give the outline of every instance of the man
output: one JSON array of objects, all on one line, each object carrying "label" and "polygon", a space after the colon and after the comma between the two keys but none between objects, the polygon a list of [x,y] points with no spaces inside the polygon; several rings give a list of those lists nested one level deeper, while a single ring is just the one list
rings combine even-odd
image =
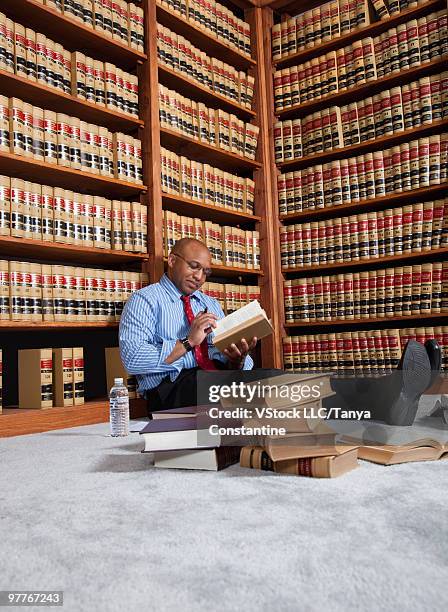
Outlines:
[{"label": "man", "polygon": [[168,270],[159,281],[134,293],[127,302],[120,321],[119,339],[122,363],[128,372],[137,376],[139,393],[149,400],[149,411],[197,404],[196,381],[197,371],[222,369],[249,370],[253,369],[253,360],[248,353],[256,346],[257,338],[243,339],[238,345],[232,344],[221,353],[213,344],[211,333],[216,326],[216,321],[224,316],[222,308],[216,300],[202,293],[200,289],[211,273],[211,255],[206,245],[196,239],[184,238],[176,242],[168,258]]},{"label": "man", "polygon": [[[200,292],[200,288],[211,273],[211,258],[208,248],[198,240],[185,238],[176,242],[168,258],[168,271],[159,282],[146,287],[132,295],[125,306],[120,323],[120,348],[123,365],[130,374],[135,374],[139,383],[139,391],[149,402],[149,411],[193,405],[197,404],[197,370],[229,369],[234,370],[252,370],[253,362],[248,352],[256,346],[257,338],[227,347],[222,353],[213,345],[211,332],[216,326],[216,321],[225,315],[217,301]],[[441,366],[441,350],[435,340],[429,340],[425,346],[412,340],[406,346],[397,369],[393,374],[375,379],[363,378],[332,378],[331,385],[336,394],[324,402],[328,405],[341,405],[351,409],[365,408],[371,411],[372,417],[394,425],[410,425],[414,420],[420,396],[430,385]],[[254,370],[246,375],[244,382],[281,374],[280,370]],[[242,378],[242,373],[235,372],[233,378]]]}]

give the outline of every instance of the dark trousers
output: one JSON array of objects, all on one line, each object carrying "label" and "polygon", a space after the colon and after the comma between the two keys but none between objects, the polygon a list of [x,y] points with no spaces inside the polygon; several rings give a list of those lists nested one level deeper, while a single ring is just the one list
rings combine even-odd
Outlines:
[{"label": "dark trousers", "polygon": [[[156,411],[197,405],[210,403],[207,399],[207,379],[209,376],[210,384],[230,384],[234,382],[249,382],[283,374],[283,370],[259,368],[251,370],[222,370],[216,373],[205,373],[198,368],[183,369],[174,381],[171,381],[169,376],[165,377],[157,387],[146,392],[147,405],[149,416]],[[198,390],[198,371],[200,378],[201,388]]]}]

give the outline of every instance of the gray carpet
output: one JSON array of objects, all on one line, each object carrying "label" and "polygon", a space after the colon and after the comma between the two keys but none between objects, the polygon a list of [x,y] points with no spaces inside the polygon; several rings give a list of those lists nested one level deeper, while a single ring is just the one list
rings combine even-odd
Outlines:
[{"label": "gray carpet", "polygon": [[152,469],[149,456],[138,453],[143,444],[136,433],[125,439],[110,439],[107,424],[0,440],[0,526],[1,548],[0,589],[65,590],[64,610],[87,611],[149,610],[168,611],[229,610],[334,611],[383,610],[418,611],[448,608],[448,461],[385,467],[363,462],[359,469],[336,480],[316,480],[251,471],[234,466],[220,473],[168,471]]}]

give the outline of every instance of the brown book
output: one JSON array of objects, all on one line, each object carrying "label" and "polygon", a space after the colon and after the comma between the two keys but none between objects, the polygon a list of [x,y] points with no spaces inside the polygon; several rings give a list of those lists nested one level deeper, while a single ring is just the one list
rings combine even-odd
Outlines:
[{"label": "brown book", "polygon": [[423,439],[413,443],[397,446],[393,445],[375,446],[368,445],[359,447],[358,452],[359,458],[384,465],[390,465],[418,461],[426,461],[442,459],[448,459],[448,443],[443,444],[430,439]]},{"label": "brown book", "polygon": [[321,478],[331,478],[339,476],[352,470],[358,467],[358,454],[356,448],[346,447],[338,447],[338,454],[328,456],[316,457],[306,457],[280,461],[273,461],[262,447],[248,446],[241,449],[240,464],[241,467],[271,471],[278,473]]},{"label": "brown book", "polygon": [[243,337],[249,340],[254,337],[261,339],[271,334],[273,330],[272,326],[264,311],[256,299],[228,316],[218,321],[214,332],[213,343],[219,350],[223,350],[231,344],[240,342]]},{"label": "brown book", "polygon": [[19,404],[19,408],[33,408],[38,409],[52,407],[53,401],[52,353],[52,348],[44,349],[27,349],[18,351]]},{"label": "brown book", "polygon": [[128,374],[122,364],[120,356],[119,347],[105,347],[106,371],[107,389],[109,390],[113,385],[114,379],[118,377],[123,378],[123,379],[128,390],[129,398],[132,399],[137,397],[136,389],[137,385],[135,376]]},{"label": "brown book", "polygon": [[53,374],[54,406],[68,406],[73,405],[73,363],[72,348],[58,348],[53,350]]}]

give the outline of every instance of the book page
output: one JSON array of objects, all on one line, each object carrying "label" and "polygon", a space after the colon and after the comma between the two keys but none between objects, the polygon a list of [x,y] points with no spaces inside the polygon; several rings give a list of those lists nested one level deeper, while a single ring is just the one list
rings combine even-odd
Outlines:
[{"label": "book page", "polygon": [[266,313],[261,307],[258,301],[255,300],[230,314],[218,321],[214,332],[214,336],[223,334],[229,331],[235,327],[242,324],[246,321],[253,318],[258,315],[262,315],[266,319]]}]

